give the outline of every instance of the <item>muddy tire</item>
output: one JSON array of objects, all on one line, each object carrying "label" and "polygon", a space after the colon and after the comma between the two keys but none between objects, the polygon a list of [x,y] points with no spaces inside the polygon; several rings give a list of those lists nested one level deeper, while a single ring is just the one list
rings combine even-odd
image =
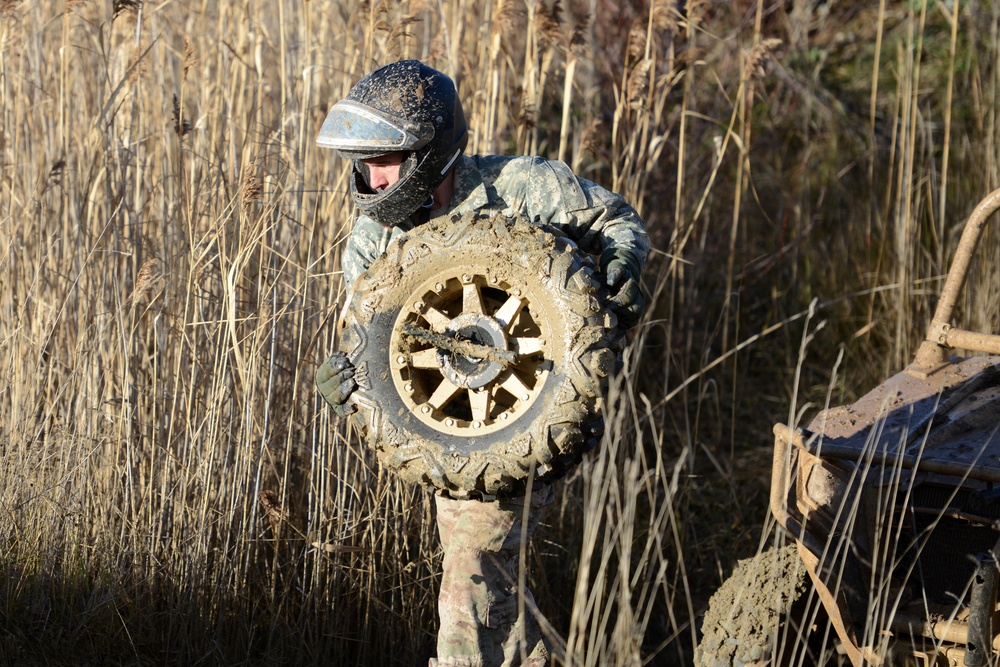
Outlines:
[{"label": "muddy tire", "polygon": [[818,650],[813,633],[802,631],[803,618],[807,616],[806,603],[809,579],[795,544],[779,548],[773,548],[738,563],[737,568],[712,597],[702,623],[701,640],[695,651],[694,667],[730,667],[803,664],[825,664],[833,649]]},{"label": "muddy tire", "polygon": [[406,480],[459,497],[488,497],[521,492],[529,479],[548,480],[561,475],[599,441],[603,427],[600,415],[602,382],[615,368],[616,321],[603,305],[604,297],[589,258],[567,239],[517,218],[470,213],[427,223],[400,237],[357,281],[345,309],[341,347],[357,368],[358,388],[352,396],[368,442],[382,464]]}]

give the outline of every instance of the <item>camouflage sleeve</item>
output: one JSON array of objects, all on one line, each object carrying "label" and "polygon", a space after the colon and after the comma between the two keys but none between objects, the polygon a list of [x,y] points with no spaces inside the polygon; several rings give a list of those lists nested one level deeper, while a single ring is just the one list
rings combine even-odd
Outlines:
[{"label": "camouflage sleeve", "polygon": [[633,251],[643,263],[649,251],[648,236],[643,222],[633,207],[626,203],[624,198],[586,179],[576,176],[564,162],[537,158],[523,158],[530,161],[525,167],[517,205],[531,220],[554,226],[576,241],[583,250],[597,254],[610,248],[625,248]]},{"label": "camouflage sleeve", "polygon": [[341,259],[341,265],[346,291],[350,292],[356,279],[369,267],[372,262],[384,252],[393,233],[394,228],[386,228],[366,216],[361,216],[357,221],[352,231]]}]

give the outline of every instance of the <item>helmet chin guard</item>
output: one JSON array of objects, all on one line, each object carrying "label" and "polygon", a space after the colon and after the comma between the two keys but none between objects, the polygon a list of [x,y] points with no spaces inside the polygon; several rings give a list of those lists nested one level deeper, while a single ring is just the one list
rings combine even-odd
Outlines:
[{"label": "helmet chin guard", "polygon": [[[424,155],[422,162],[417,162],[418,153],[412,152],[408,155],[400,167],[400,176],[398,181],[386,189],[379,192],[373,190],[368,183],[367,168],[358,160],[354,160],[351,187],[352,197],[364,214],[386,226],[396,226],[402,224],[417,210],[433,197],[433,192],[444,178],[454,161],[461,153],[461,149],[456,148],[452,159],[447,162],[444,170],[438,173],[427,173],[435,168],[434,161],[428,155]],[[434,187],[428,187],[429,183],[434,183]]]},{"label": "helmet chin guard", "polygon": [[[466,120],[453,81],[446,75],[415,60],[403,60],[382,67],[364,77],[352,88],[347,97],[332,107],[317,138],[317,146],[336,149],[340,156],[354,161],[351,183],[352,197],[364,214],[387,226],[401,225],[429,199],[467,145],[468,137]],[[383,191],[377,192],[369,187],[367,170],[360,161],[398,151],[408,153],[400,167],[399,181]]]}]

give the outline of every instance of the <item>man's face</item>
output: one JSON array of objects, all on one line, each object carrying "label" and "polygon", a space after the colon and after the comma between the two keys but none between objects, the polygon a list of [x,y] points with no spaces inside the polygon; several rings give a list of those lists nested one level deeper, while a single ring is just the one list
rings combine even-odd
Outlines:
[{"label": "man's face", "polygon": [[407,153],[401,152],[394,152],[388,154],[363,160],[369,171],[369,186],[377,192],[381,192],[395,184],[399,179],[399,169]]}]

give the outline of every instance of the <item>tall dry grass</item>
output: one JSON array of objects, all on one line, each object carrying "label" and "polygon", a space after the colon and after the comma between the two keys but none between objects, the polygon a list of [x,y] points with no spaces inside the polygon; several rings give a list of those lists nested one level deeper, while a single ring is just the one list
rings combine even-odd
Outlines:
[{"label": "tall dry grass", "polygon": [[[418,57],[456,77],[471,125],[471,152],[536,153],[567,160],[580,174],[626,194],[647,220],[655,248],[644,278],[650,309],[627,352],[626,372],[611,388],[604,445],[565,483],[530,556],[532,583],[562,665],[687,664],[698,612],[737,556],[753,552],[763,525],[770,422],[786,418],[791,400],[823,402],[839,345],[845,348],[845,368],[833,388],[834,399],[848,399],[906,361],[923,333],[959,222],[999,180],[995,150],[999,8],[993,4],[705,3],[509,0],[365,2],[67,0],[49,3],[0,2],[0,569],[0,655],[13,664],[422,664],[433,651],[438,558],[429,497],[380,471],[355,434],[324,411],[311,385],[315,363],[336,345],[334,326],[342,299],[338,257],[351,223],[345,164],[313,144],[324,113],[364,72],[398,57]],[[997,328],[996,234],[992,235],[964,311],[975,324]],[[804,314],[815,297],[828,326],[816,335],[793,391]]]}]

